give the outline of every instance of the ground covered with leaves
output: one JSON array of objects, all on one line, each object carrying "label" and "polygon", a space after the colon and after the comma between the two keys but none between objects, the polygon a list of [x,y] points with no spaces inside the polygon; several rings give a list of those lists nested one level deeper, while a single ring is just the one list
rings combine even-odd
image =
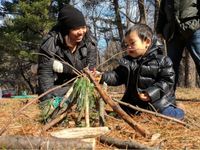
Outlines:
[{"label": "ground covered with leaves", "polygon": [[[186,126],[154,115],[145,113],[140,113],[142,114],[135,116],[131,116],[135,121],[147,129],[151,134],[155,135],[159,135],[156,139],[147,138],[143,137],[139,134],[133,129],[123,120],[114,113],[111,110],[107,112],[106,119],[106,125],[112,130],[105,136],[116,138],[123,141],[125,140],[134,141],[150,147],[162,149],[200,149],[200,89],[190,89],[178,88],[177,93],[176,92],[178,102],[180,102],[184,105],[186,112],[186,116],[184,120],[183,120],[186,124]],[[45,133],[40,133],[43,126],[40,122],[40,112],[36,103],[35,103],[23,110],[20,114],[13,118],[3,135],[22,135],[43,136],[47,136],[52,131],[59,130],[65,128],[74,127],[73,120],[64,127],[54,127],[49,130]],[[0,99],[0,127],[2,128],[5,124],[17,111],[28,103],[32,99]],[[114,145],[108,145],[104,143],[99,142],[99,139],[97,139],[96,149],[115,149]],[[115,94],[118,94],[117,90]],[[97,123],[93,125],[98,125]]]}]

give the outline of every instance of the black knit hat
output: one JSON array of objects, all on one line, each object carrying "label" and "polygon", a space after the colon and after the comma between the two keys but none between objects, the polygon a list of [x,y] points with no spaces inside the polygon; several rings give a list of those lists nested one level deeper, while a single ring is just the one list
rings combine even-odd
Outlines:
[{"label": "black knit hat", "polygon": [[62,32],[66,32],[67,35],[69,31],[69,30],[77,27],[86,26],[86,23],[83,15],[82,12],[81,12],[77,9],[70,5],[65,5],[60,11],[58,15],[58,22],[59,22],[61,26],[61,30]]}]

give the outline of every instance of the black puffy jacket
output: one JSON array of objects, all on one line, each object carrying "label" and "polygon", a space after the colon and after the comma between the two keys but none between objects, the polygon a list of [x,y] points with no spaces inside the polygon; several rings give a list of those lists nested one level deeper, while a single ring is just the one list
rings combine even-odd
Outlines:
[{"label": "black puffy jacket", "polygon": [[161,0],[159,15],[156,28],[156,32],[163,35],[167,41],[168,41],[174,37],[172,36],[178,32],[180,32],[185,38],[189,38],[193,32],[200,28],[200,1],[198,0]]},{"label": "black puffy jacket", "polygon": [[122,100],[131,104],[136,105],[140,107],[145,108],[149,106],[148,102],[145,102],[139,99],[138,92],[144,91],[148,93],[151,99],[150,103],[159,111],[162,111],[166,107],[170,105],[174,105],[175,103],[174,91],[173,90],[175,75],[171,61],[168,57],[161,54],[161,47],[156,44],[156,40],[154,40],[154,43],[144,56],[138,59],[127,56],[123,57],[119,62],[119,66],[114,70],[109,72],[105,72],[102,76],[101,83],[105,82],[109,85],[114,86],[125,84],[126,90]]},{"label": "black puffy jacket", "polygon": [[[38,60],[38,76],[40,91],[39,95],[40,94],[58,85],[60,85],[68,81],[76,76],[76,75],[68,65],[64,64],[63,71],[64,69],[63,73],[57,73],[53,71],[53,60],[58,60],[67,62],[80,71],[81,70],[86,67],[93,68],[96,66],[97,57],[97,53],[96,40],[92,37],[90,33],[86,33],[85,37],[84,38],[79,44],[75,53],[71,54],[69,50],[65,45],[64,47],[63,38],[58,30],[60,29],[55,29],[48,34],[40,48],[40,53]],[[49,94],[45,97],[43,99],[51,98],[53,96],[63,96],[66,92],[70,86],[66,86]]]}]

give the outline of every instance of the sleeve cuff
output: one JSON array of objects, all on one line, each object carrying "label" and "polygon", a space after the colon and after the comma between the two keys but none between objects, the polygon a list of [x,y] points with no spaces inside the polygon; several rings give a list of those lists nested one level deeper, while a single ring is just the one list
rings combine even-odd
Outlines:
[{"label": "sleeve cuff", "polygon": [[154,87],[152,88],[153,87],[149,88],[146,90],[145,91],[147,92],[153,102],[154,101],[160,99],[161,95],[160,94],[160,90],[157,88]]}]

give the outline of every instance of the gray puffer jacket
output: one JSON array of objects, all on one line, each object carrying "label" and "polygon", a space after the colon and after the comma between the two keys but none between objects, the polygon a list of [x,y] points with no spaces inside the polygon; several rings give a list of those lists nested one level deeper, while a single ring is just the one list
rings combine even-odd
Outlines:
[{"label": "gray puffer jacket", "polygon": [[109,85],[116,86],[124,84],[126,88],[126,90],[122,100],[136,106],[136,105],[143,108],[147,108],[150,104],[139,99],[138,93],[143,92],[147,92],[151,99],[150,103],[154,106],[157,111],[162,111],[166,107],[170,105],[174,105],[175,103],[174,91],[173,90],[175,75],[171,61],[168,57],[161,54],[161,46],[156,45],[156,40],[154,40],[154,43],[151,48],[147,51],[146,55],[138,59],[127,56],[123,57],[119,62],[119,66],[114,70],[109,72],[105,72],[102,76],[101,83],[105,82]]},{"label": "gray puffer jacket", "polygon": [[[38,62],[38,76],[40,92],[39,94],[43,93],[48,90],[58,85],[60,85],[68,81],[76,76],[76,75],[72,69],[72,68],[67,65],[63,63],[63,73],[58,73],[53,71],[53,60],[58,60],[67,62],[73,66],[75,68],[80,71],[84,68],[88,67],[91,69],[95,67],[97,62],[97,53],[96,40],[89,34],[91,33],[86,33],[85,37],[84,38],[79,44],[76,51],[72,54],[66,46],[64,46],[63,39],[63,38],[60,33],[57,29],[50,32],[45,39],[42,45],[41,44],[40,53],[43,55],[39,55]],[[67,91],[69,87],[69,85],[58,90],[54,91],[42,99],[46,99],[50,98],[53,96],[64,96],[64,95]]]}]

